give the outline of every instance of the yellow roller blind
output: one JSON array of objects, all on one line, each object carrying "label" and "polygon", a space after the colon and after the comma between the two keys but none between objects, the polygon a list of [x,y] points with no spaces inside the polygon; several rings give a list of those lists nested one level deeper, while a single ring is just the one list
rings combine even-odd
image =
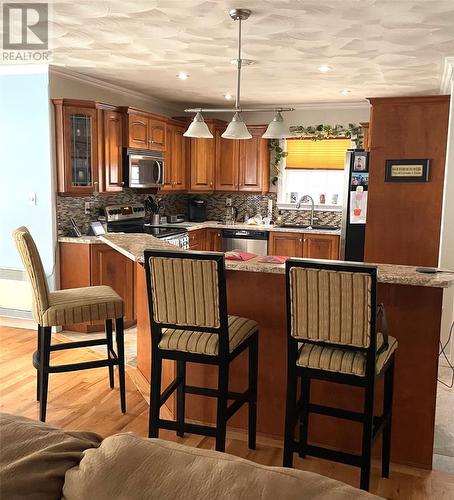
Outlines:
[{"label": "yellow roller blind", "polygon": [[352,143],[349,139],[329,139],[317,141],[309,139],[288,139],[286,148],[288,155],[286,159],[286,168],[293,169],[344,169],[345,153]]}]

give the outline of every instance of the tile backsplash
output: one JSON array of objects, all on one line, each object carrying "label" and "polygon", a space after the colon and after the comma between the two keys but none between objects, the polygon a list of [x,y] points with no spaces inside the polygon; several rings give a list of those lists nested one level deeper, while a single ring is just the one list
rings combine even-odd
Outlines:
[{"label": "tile backsplash", "polygon": [[[139,203],[143,203],[148,194],[141,194],[139,190],[125,189],[123,192],[80,197],[57,196],[57,217],[58,235],[69,235],[70,217],[74,218],[83,233],[87,231],[89,222],[97,220],[98,215],[104,215],[103,208],[108,205]],[[268,200],[273,199],[273,221],[280,214],[286,222],[304,223],[309,221],[311,211],[278,210],[276,206],[276,193],[270,193],[263,195],[256,194],[214,193],[205,195],[196,195],[208,201],[207,208],[207,220],[223,220],[225,212],[225,201],[227,197],[232,197],[232,204],[238,208],[238,221],[243,222],[246,216],[253,216],[260,213],[263,217],[268,216]],[[161,200],[162,211],[163,215],[178,214],[184,214],[187,218],[187,210],[188,198],[193,195],[183,194],[165,194],[153,195]],[[341,212],[323,211],[316,211],[314,216],[318,218],[317,224],[326,224],[339,226],[341,222]],[[85,202],[92,202],[91,214],[85,214]]]}]

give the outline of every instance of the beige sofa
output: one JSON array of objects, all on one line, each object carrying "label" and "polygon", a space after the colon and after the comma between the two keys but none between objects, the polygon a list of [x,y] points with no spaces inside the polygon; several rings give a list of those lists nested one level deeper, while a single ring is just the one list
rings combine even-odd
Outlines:
[{"label": "beige sofa", "polygon": [[43,423],[7,414],[0,414],[0,498],[36,500],[63,498],[67,500],[157,499],[206,500],[230,499],[293,500],[326,499],[333,500],[360,499],[372,499],[377,497],[334,480],[312,473],[277,467],[267,467],[227,454],[193,448],[157,439],[145,439],[129,433],[118,434],[104,439],[94,433],[70,432],[55,428]]}]

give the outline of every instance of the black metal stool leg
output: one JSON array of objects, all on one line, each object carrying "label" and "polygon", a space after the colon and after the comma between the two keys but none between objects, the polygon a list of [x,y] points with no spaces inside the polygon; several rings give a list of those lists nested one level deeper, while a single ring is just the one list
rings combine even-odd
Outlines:
[{"label": "black metal stool leg", "polygon": [[160,413],[161,383],[162,359],[158,349],[153,349],[151,372],[150,395],[149,427],[149,438],[159,438],[159,417]]},{"label": "black metal stool leg", "polygon": [[301,376],[301,395],[302,403],[300,425],[300,445],[299,456],[304,459],[306,455],[306,451],[308,432],[308,423],[310,396],[310,380],[309,376]]},{"label": "black metal stool leg", "polygon": [[125,368],[124,345],[124,329],[123,318],[119,318],[115,320],[115,329],[116,337],[118,362],[119,376],[120,397],[121,403],[121,409],[122,413],[126,413],[126,401],[125,378]]},{"label": "black metal stool leg", "polygon": [[373,435],[373,422],[374,400],[374,385],[373,383],[368,387],[366,387],[365,394],[365,400],[363,428],[362,445],[361,468],[360,488],[367,491],[369,490],[371,467],[371,458]]},{"label": "black metal stool leg", "polygon": [[186,373],[186,362],[182,360],[177,360],[177,377],[181,379],[180,383],[177,389],[177,419],[178,425],[177,436],[184,437],[185,410],[185,395]]},{"label": "black metal stool leg", "polygon": [[[293,467],[294,438],[294,430],[298,415],[296,402],[297,392],[297,376],[296,369],[291,365],[288,370],[287,385],[286,407],[285,428],[283,463],[283,467]],[[293,364],[291,361],[288,362]]]},{"label": "black metal stool leg", "polygon": [[[108,359],[112,359],[111,352],[113,350],[112,319],[107,319],[105,322],[106,337],[107,345],[107,355]],[[114,369],[113,365],[109,365],[108,369],[109,371],[109,378],[110,388],[114,388]]]},{"label": "black metal stool leg", "polygon": [[249,419],[248,428],[248,446],[251,450],[256,448],[256,432],[257,410],[257,391],[258,369],[258,334],[251,343],[249,347],[249,367],[248,367],[250,399],[248,405],[248,415]]},{"label": "black metal stool leg", "polygon": [[[41,344],[41,327],[42,326],[38,325],[37,332],[37,344],[38,360],[40,360]],[[37,401],[41,400],[40,399],[40,370],[38,367],[36,371],[37,381]]]},{"label": "black metal stool leg", "polygon": [[215,450],[225,452],[226,430],[227,412],[228,394],[229,362],[224,362],[219,365],[218,382],[218,393],[219,391],[217,402],[216,445]]},{"label": "black metal stool leg", "polygon": [[385,416],[388,416],[388,421],[383,429],[382,444],[382,477],[389,478],[389,477],[391,442],[391,436],[393,395],[394,375],[394,359],[393,359],[384,376],[384,395],[383,412]]},{"label": "black metal stool leg", "polygon": [[51,338],[51,327],[45,327],[41,326],[40,329],[41,343],[40,348],[39,369],[40,383],[39,381],[40,391],[40,395],[39,399],[40,403],[40,421],[45,422],[46,417],[48,385],[50,352]]}]

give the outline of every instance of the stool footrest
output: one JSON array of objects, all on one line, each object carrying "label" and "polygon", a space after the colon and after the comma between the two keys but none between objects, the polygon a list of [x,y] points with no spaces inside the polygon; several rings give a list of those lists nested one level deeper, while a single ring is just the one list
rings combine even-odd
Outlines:
[{"label": "stool footrest", "polygon": [[[217,429],[214,427],[189,423],[184,423],[184,432],[199,434],[212,437],[216,437]],[[181,425],[175,421],[159,419],[159,428],[176,431],[181,429]]]},{"label": "stool footrest", "polygon": [[56,351],[70,349],[85,347],[96,346],[107,345],[107,339],[94,339],[92,340],[87,340],[71,342],[59,344],[51,345],[50,347],[50,351]]},{"label": "stool footrest", "polygon": [[309,412],[319,414],[330,416],[337,418],[345,419],[359,422],[363,422],[365,416],[361,413],[327,406],[314,404],[309,404],[308,407]]},{"label": "stool footrest", "polygon": [[183,379],[182,377],[176,377],[167,387],[163,392],[160,397],[160,406],[162,406],[167,400],[179,385],[182,383]]},{"label": "stool footrest", "polygon": [[250,401],[252,396],[251,392],[248,390],[243,393],[239,394],[237,398],[234,398],[234,402],[229,406],[228,407],[226,413],[226,420],[228,420],[235,413],[240,409],[242,405]]},{"label": "stool footrest", "polygon": [[59,365],[53,366],[49,366],[48,373],[59,373],[73,371],[88,369],[104,367],[118,365],[118,360],[101,360],[84,362],[69,364]]},{"label": "stool footrest", "polygon": [[[330,449],[321,447],[307,444],[305,447],[305,454],[337,462],[359,467],[361,467],[362,456],[358,455],[337,451]],[[295,443],[295,451],[299,451],[299,443]]]}]

